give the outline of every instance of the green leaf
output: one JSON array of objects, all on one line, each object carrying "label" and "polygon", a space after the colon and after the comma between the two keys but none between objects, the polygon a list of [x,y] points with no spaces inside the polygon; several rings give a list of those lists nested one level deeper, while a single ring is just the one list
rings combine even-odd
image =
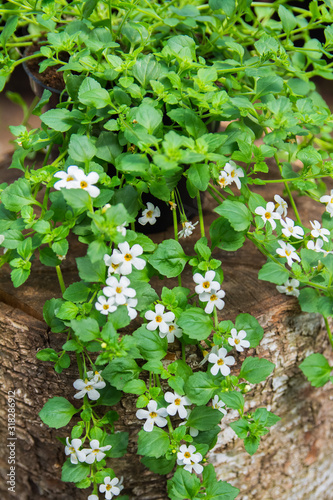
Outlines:
[{"label": "green leaf", "polygon": [[174,109],[167,113],[168,116],[182,127],[185,128],[189,135],[194,137],[196,139],[208,132],[206,126],[194,111],[190,109],[184,108],[178,108]]},{"label": "green leaf", "polygon": [[247,357],[244,361],[238,378],[243,378],[254,385],[263,381],[274,371],[275,365],[271,362],[263,358]]},{"label": "green leaf", "polygon": [[224,481],[216,481],[216,475],[213,464],[209,464],[204,467],[203,473],[203,484],[206,489],[206,500],[233,500],[238,496],[239,490],[228,483]]},{"label": "green leaf", "polygon": [[100,330],[97,321],[92,318],[83,318],[85,319],[75,320],[76,319],[71,320],[71,326],[78,338],[83,341],[86,342],[94,340],[100,336]]},{"label": "green leaf", "polygon": [[123,148],[119,144],[118,140],[117,135],[111,132],[101,132],[97,140],[96,145],[97,150],[96,157],[108,162],[108,163],[115,164],[116,159],[122,152]]},{"label": "green leaf", "polygon": [[11,273],[11,279],[13,283],[13,286],[16,288],[22,285],[28,278],[30,274],[30,269],[16,268],[18,269],[14,269]]},{"label": "green leaf", "polygon": [[89,282],[100,282],[105,283],[106,267],[104,261],[100,261],[92,263],[88,256],[76,258],[76,261],[79,272],[79,275],[82,280]]},{"label": "green leaf", "polygon": [[195,164],[190,167],[187,172],[188,178],[195,187],[201,191],[206,191],[208,185],[210,180],[210,174],[209,170],[208,165],[202,164]]},{"label": "green leaf", "polygon": [[95,146],[90,139],[86,136],[81,136],[76,134],[72,134],[69,145],[68,152],[72,159],[84,163],[89,162],[95,155],[97,150]]},{"label": "green leaf", "polygon": [[320,297],[320,292],[312,288],[308,287],[307,287],[300,290],[300,294],[298,298],[301,308],[303,312],[316,313],[318,312],[318,304]]},{"label": "green leaf", "polygon": [[251,435],[244,438],[244,446],[246,451],[252,456],[257,450],[259,446],[260,442],[260,436],[252,435]]},{"label": "green leaf", "polygon": [[119,390],[122,390],[125,384],[129,381],[133,379],[137,379],[141,370],[137,364],[134,360],[128,357],[122,358],[117,358],[111,361],[102,372],[102,377]]},{"label": "green leaf", "polygon": [[50,247],[42,247],[44,248],[39,248],[39,256],[40,262],[46,266],[53,267],[55,267],[61,264],[61,261]]},{"label": "green leaf", "polygon": [[244,398],[242,394],[240,392],[236,391],[232,391],[228,392],[225,392],[220,395],[220,399],[226,404],[226,406],[232,409],[239,410],[243,410],[244,408]]},{"label": "green leaf", "polygon": [[4,27],[3,26],[2,32],[0,36],[0,43],[4,49],[6,45],[8,40],[15,32],[18,23],[19,17],[15,15],[9,17],[8,18]]},{"label": "green leaf", "polygon": [[273,94],[280,93],[283,87],[283,79],[280,77],[276,75],[272,76],[264,77],[258,79],[257,84],[257,91],[256,98],[258,98],[268,94]]},{"label": "green leaf", "polygon": [[123,172],[128,172],[134,175],[145,175],[148,171],[150,166],[148,158],[144,155],[140,154],[124,154],[117,158],[116,165],[117,169]]},{"label": "green leaf", "polygon": [[176,457],[175,456],[170,459],[169,460],[164,457],[156,458],[149,457],[145,457],[141,458],[141,462],[149,469],[153,472],[161,475],[165,475],[172,471],[176,461]]},{"label": "green leaf", "polygon": [[213,323],[211,319],[202,309],[196,307],[192,307],[182,312],[178,320],[177,319],[177,323],[183,330],[191,339],[200,340],[204,340],[208,338],[212,331],[214,327]]},{"label": "green leaf", "polygon": [[47,125],[51,129],[61,132],[65,132],[69,130],[72,126],[74,122],[70,111],[66,109],[53,109],[46,112],[41,115],[41,121]]},{"label": "green leaf", "polygon": [[333,368],[329,364],[326,358],[322,354],[318,353],[314,353],[307,357],[299,366],[299,367],[310,382],[312,386],[316,387],[320,387],[326,384],[330,379],[330,374]]},{"label": "green leaf", "polygon": [[118,403],[122,397],[122,393],[107,383],[105,388],[101,389],[98,390],[100,394],[100,398],[98,400],[98,405],[109,406],[109,407],[114,405]]},{"label": "green leaf", "polygon": [[65,301],[61,306],[57,314],[57,318],[64,320],[69,320],[74,319],[77,315],[79,311],[79,308],[73,303],[69,301]]},{"label": "green leaf", "polygon": [[135,63],[132,69],[133,75],[139,82],[143,88],[146,88],[151,80],[156,80],[166,71],[162,68],[161,64],[156,61],[154,54],[150,54],[146,55],[142,55],[137,58]]},{"label": "green leaf", "polygon": [[229,424],[239,438],[244,439],[247,437],[249,430],[250,425],[248,421],[245,418],[241,418]]},{"label": "green leaf", "polygon": [[157,332],[148,330],[144,324],[140,328],[133,333],[133,337],[137,340],[137,345],[139,349],[142,356],[147,360],[151,359],[155,359],[159,360],[165,357],[167,350],[168,344],[167,337],[161,338]]},{"label": "green leaf", "polygon": [[295,17],[292,12],[282,5],[280,5],[278,9],[278,13],[280,18],[281,19],[283,28],[287,35],[296,27],[297,23],[297,21]]},{"label": "green leaf", "polygon": [[51,329],[52,332],[57,333],[62,332],[65,328],[64,324],[61,320],[56,317],[56,315],[60,308],[63,302],[63,299],[57,299],[53,298],[45,302],[43,309],[43,316],[45,321]]},{"label": "green leaf", "polygon": [[143,430],[140,430],[138,436],[138,454],[150,457],[158,458],[162,456],[167,452],[169,447],[170,441],[168,433],[161,429],[155,426],[151,432],[147,432]]},{"label": "green leaf", "polygon": [[69,459],[63,464],[62,471],[61,480],[65,482],[72,482],[77,483],[85,479],[89,474],[90,470],[90,466],[86,464],[80,463],[76,464],[72,464]]},{"label": "green leaf", "polygon": [[162,122],[162,113],[150,104],[144,103],[137,108],[136,117],[137,122],[141,125],[147,130],[149,134],[153,134]]},{"label": "green leaf", "polygon": [[28,180],[24,178],[20,178],[15,181],[6,188],[4,190],[1,194],[1,200],[5,207],[10,211],[19,212],[23,206],[28,205],[34,204],[35,200],[32,195],[31,188],[30,184]]},{"label": "green leaf", "polygon": [[179,276],[183,270],[188,259],[183,250],[182,246],[176,241],[172,239],[165,240],[160,244],[159,244],[157,249],[149,259],[149,263],[160,273],[168,278]]},{"label": "green leaf", "polygon": [[224,217],[218,217],[210,226],[209,230],[212,242],[212,250],[216,247],[220,248],[226,251],[235,251],[242,247],[245,241],[245,232],[235,231],[232,227],[229,221]]},{"label": "green leaf", "polygon": [[194,474],[192,474],[182,468],[178,468],[175,473],[172,479],[168,483],[168,491],[169,495],[172,500],[178,500],[191,499],[197,498],[196,495],[199,491],[201,486],[199,478]]},{"label": "green leaf", "polygon": [[250,347],[253,348],[258,346],[264,334],[264,329],[260,326],[258,321],[254,317],[247,313],[245,313],[237,316],[235,323],[236,330],[245,330],[247,335],[246,334],[246,338],[250,343]]},{"label": "green leaf", "polygon": [[111,103],[110,97],[108,91],[102,88],[100,84],[97,81],[90,77],[86,77],[83,81],[79,89],[78,96],[79,101],[89,107],[93,107],[97,109],[103,108]]},{"label": "green leaf", "polygon": [[66,426],[69,422],[74,414],[77,412],[76,408],[63,397],[55,397],[46,402],[39,414],[41,420],[47,425],[52,428],[56,428],[57,429]]},{"label": "green leaf", "polygon": [[147,390],[146,383],[142,380],[131,380],[125,384],[123,388],[123,391],[127,393],[140,395],[144,394]]},{"label": "green leaf", "polygon": [[228,17],[231,17],[235,9],[235,0],[209,0],[209,5],[212,10],[223,10]]},{"label": "green leaf", "polygon": [[58,360],[58,356],[57,352],[54,349],[48,348],[44,349],[43,349],[37,352],[36,357],[38,359],[42,361],[48,361],[55,362]]},{"label": "green leaf", "polygon": [[90,196],[88,192],[82,189],[62,189],[62,193],[65,199],[69,206],[70,206],[74,209],[76,216],[83,212],[90,208],[91,205]]},{"label": "green leaf", "polygon": [[280,285],[284,284],[289,278],[289,271],[285,267],[278,264],[274,262],[267,262],[261,269],[258,274],[259,279]]},{"label": "green leaf", "polygon": [[225,200],[222,204],[215,209],[216,212],[226,218],[230,223],[233,228],[237,231],[247,231],[252,221],[252,214],[244,204],[237,201]]},{"label": "green leaf", "polygon": [[203,431],[212,429],[222,420],[223,414],[219,411],[217,411],[211,407],[205,406],[196,406],[191,412],[189,417],[187,421],[187,425],[194,428],[200,430],[198,431]]},{"label": "green leaf", "polygon": [[90,288],[89,290],[88,284],[81,282],[77,282],[70,285],[69,285],[63,295],[64,299],[71,301],[75,303],[79,303],[86,302],[90,293]]},{"label": "green leaf", "polygon": [[210,375],[210,373],[198,372],[190,376],[188,380],[184,386],[185,392],[192,402],[199,405],[203,405],[208,403],[208,402],[213,396],[215,392],[220,386],[216,382],[213,376]]},{"label": "green leaf", "polygon": [[112,458],[116,458],[124,456],[126,454],[127,450],[129,436],[129,432],[118,432],[107,436],[104,441],[104,445],[112,445],[111,450],[107,454]]}]

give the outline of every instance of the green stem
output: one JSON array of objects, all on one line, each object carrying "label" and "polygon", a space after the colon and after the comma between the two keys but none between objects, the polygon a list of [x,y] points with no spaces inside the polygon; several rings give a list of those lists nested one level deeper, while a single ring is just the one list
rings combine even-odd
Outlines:
[{"label": "green stem", "polygon": [[214,319],[215,329],[217,332],[218,328],[218,321],[217,310],[215,306],[214,308]]},{"label": "green stem", "polygon": [[324,316],[324,320],[325,324],[329,339],[332,348],[333,350],[333,339],[332,334],[328,321],[327,317]]},{"label": "green stem", "polygon": [[197,198],[197,202],[198,208],[200,225],[201,235],[203,237],[205,237],[205,230],[203,214],[202,207],[200,191],[199,191],[196,198]]},{"label": "green stem", "polygon": [[[178,236],[178,225],[176,209],[173,209],[172,211],[173,217],[174,235],[175,241],[177,241],[177,243],[179,239]],[[175,193],[173,190],[171,193],[171,200],[174,204],[175,202]],[[182,286],[181,277],[180,273],[178,276],[178,282],[179,286]]]},{"label": "green stem", "polygon": [[56,270],[60,287],[63,295],[66,290],[66,287],[64,281],[62,273],[59,264],[57,267],[56,265]]},{"label": "green stem", "polygon": [[[289,199],[292,206],[297,220],[299,224],[302,224],[297,208],[295,203],[287,180],[285,180],[284,183],[285,188],[288,194]],[[275,153],[274,156],[276,162],[280,171],[282,177],[282,168],[278,158],[277,153]]]},{"label": "green stem", "polygon": [[186,360],[185,344],[184,343],[180,344],[182,345],[182,358],[185,363]]}]

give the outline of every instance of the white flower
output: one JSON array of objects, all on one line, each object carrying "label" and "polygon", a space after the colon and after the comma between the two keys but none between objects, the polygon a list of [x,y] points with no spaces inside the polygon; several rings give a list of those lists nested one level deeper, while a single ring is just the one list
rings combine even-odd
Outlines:
[{"label": "white flower", "polygon": [[188,471],[188,472],[192,472],[192,468],[198,475],[203,471],[203,467],[199,463],[203,458],[201,454],[197,452],[195,446],[191,445],[187,446],[187,445],[180,446],[180,450],[177,454],[177,465],[184,465],[184,469]]},{"label": "white flower", "polygon": [[179,338],[182,337],[182,329],[174,322],[168,324],[168,332],[166,333],[159,332],[159,336],[162,338],[167,337],[168,343],[171,343],[175,341],[175,337]]},{"label": "white flower", "polygon": [[324,243],[322,239],[318,239],[314,242],[313,240],[308,241],[307,246],[307,248],[316,252],[325,252],[322,248]]},{"label": "white flower", "polygon": [[207,292],[211,292],[211,289],[218,290],[220,289],[220,285],[219,282],[213,280],[215,277],[215,271],[207,271],[204,277],[200,274],[198,273],[194,274],[193,279],[196,284],[197,282],[197,286],[195,287],[195,291],[197,294],[201,294]]},{"label": "white flower", "polygon": [[95,304],[95,308],[101,312],[101,314],[107,315],[110,313],[114,312],[117,308],[118,307],[114,305],[115,303],[115,299],[116,298],[112,297],[107,298],[103,296],[100,296]]},{"label": "white flower", "polygon": [[281,248],[276,249],[276,253],[282,257],[283,257],[287,258],[287,262],[290,267],[292,266],[293,260],[295,260],[299,262],[301,260],[297,253],[296,254],[296,250],[291,244],[287,243],[287,244],[281,240],[277,240]]},{"label": "white flower", "polygon": [[54,177],[61,179],[55,183],[53,187],[57,190],[59,190],[63,188],[68,188],[66,189],[74,188],[73,182],[74,183],[77,179],[76,174],[80,171],[79,167],[75,165],[72,165],[68,167],[67,172],[63,171],[55,172]]},{"label": "white flower", "polygon": [[146,419],[143,429],[147,432],[152,432],[155,423],[159,427],[163,427],[168,424],[165,418],[168,414],[167,410],[164,408],[157,409],[157,402],[153,400],[150,400],[147,406],[148,410],[139,409],[136,413],[136,417],[139,419]]},{"label": "white flower", "polygon": [[314,222],[310,221],[310,223],[313,229],[311,232],[311,234],[314,238],[318,238],[320,237],[326,242],[328,242],[329,241],[326,235],[330,235],[330,231],[328,229],[322,228],[321,229],[321,225],[319,221],[315,220]]},{"label": "white flower", "polygon": [[120,234],[121,232],[121,235],[125,237],[126,235],[126,227],[124,227],[128,224],[126,222],[121,225],[117,226],[116,229]]},{"label": "white flower", "polygon": [[127,277],[123,276],[118,281],[117,278],[112,276],[112,277],[107,278],[106,282],[107,286],[103,288],[103,293],[108,297],[113,297],[117,305],[123,305],[127,303],[128,298],[134,298],[137,292],[133,288],[129,288],[130,281]]},{"label": "white flower", "polygon": [[237,166],[231,159],[224,167],[224,171],[228,174],[231,180],[231,182],[234,181],[238,189],[241,189],[241,183],[239,179],[240,177],[244,177],[244,173],[242,168],[237,168]]},{"label": "white flower", "polygon": [[218,181],[217,181],[221,188],[225,188],[227,185],[231,184],[232,180],[231,176],[227,175],[229,174],[223,170],[222,170],[219,175],[219,177]]},{"label": "white flower", "polygon": [[159,330],[163,335],[163,333],[167,334],[169,331],[169,323],[173,322],[175,318],[174,313],[169,311],[164,313],[165,306],[160,304],[155,305],[155,311],[148,310],[145,314],[145,318],[150,321],[146,326],[147,330],[153,331],[159,328]]},{"label": "white flower", "polygon": [[159,207],[155,207],[151,202],[147,202],[147,207],[144,211],[143,209],[142,215],[138,220],[138,221],[141,225],[145,225],[148,223],[152,225],[156,223],[156,218],[161,216],[159,215],[161,215]]},{"label": "white flower", "polygon": [[294,279],[289,279],[284,283],[285,284],[280,286],[276,286],[277,290],[281,293],[285,293],[286,295],[298,297],[300,293],[297,287],[298,287],[300,283],[298,280]]},{"label": "white flower", "polygon": [[112,262],[112,256],[110,256],[107,254],[104,255],[104,260],[105,264],[108,268],[108,276],[109,276],[113,273],[120,273],[119,268],[120,268],[120,264],[116,264]]},{"label": "white flower", "polygon": [[124,487],[122,485],[122,479],[121,481],[116,477],[111,480],[110,476],[108,476],[104,478],[104,484],[99,485],[99,490],[101,493],[105,493],[105,499],[108,500],[112,499],[113,496],[118,496],[121,491]]},{"label": "white flower", "polygon": [[229,336],[228,341],[228,343],[233,347],[235,347],[238,352],[242,352],[244,349],[242,348],[248,348],[250,347],[250,343],[248,340],[244,340],[247,334],[244,330],[239,330],[241,331],[237,332],[236,328],[231,328],[231,333],[232,337],[230,338]]},{"label": "white flower", "polygon": [[280,196],[278,195],[274,195],[274,199],[276,203],[275,206],[275,208],[276,212],[282,216],[282,214],[285,218],[287,215],[287,211],[288,205],[286,201]]},{"label": "white flower", "polygon": [[190,405],[191,401],[185,396],[181,396],[176,393],[173,394],[172,392],[166,392],[164,396],[165,402],[166,400],[169,404],[170,403],[167,408],[167,413],[172,416],[173,416],[178,412],[179,416],[183,419],[187,417],[187,411],[185,407],[185,405]]},{"label": "white flower", "polygon": [[258,207],[255,209],[255,213],[261,217],[265,224],[268,220],[271,224],[273,231],[276,227],[276,223],[274,219],[279,219],[282,217],[281,216],[278,212],[274,212],[275,207],[273,202],[268,202],[266,206],[266,208],[262,207]]},{"label": "white flower", "polygon": [[225,415],[227,414],[227,410],[222,407],[226,405],[225,404],[222,400],[221,401],[217,395],[215,395],[212,401],[212,408],[215,409],[216,409]]},{"label": "white flower", "polygon": [[200,301],[204,302],[208,302],[205,308],[205,312],[210,315],[213,311],[215,305],[217,307],[216,308],[220,310],[224,308],[225,302],[221,299],[225,297],[225,292],[222,290],[217,291],[213,289],[212,289],[210,293],[206,292],[203,293],[199,295],[199,297]]},{"label": "white flower", "polygon": [[91,464],[96,461],[99,462],[107,455],[103,452],[111,449],[111,445],[103,446],[105,447],[101,447],[100,448],[99,441],[95,439],[91,441],[90,442],[90,449],[86,449],[84,450],[86,454],[85,462],[89,464]]},{"label": "white flower", "polygon": [[[199,432],[199,430],[193,427],[189,427],[189,434],[193,437],[194,437],[198,436]],[[187,421],[191,413],[191,410],[187,410],[187,416],[185,421],[180,423],[179,426],[187,425]]]},{"label": "white flower", "polygon": [[78,462],[82,462],[85,461],[85,452],[81,450],[80,452],[79,448],[80,448],[83,442],[79,439],[74,439],[70,442],[68,437],[67,436],[66,441],[65,454],[70,455],[70,459],[72,464],[78,464]]},{"label": "white flower", "polygon": [[79,392],[73,396],[77,399],[83,398],[86,393],[88,398],[94,401],[100,398],[100,393],[95,389],[103,389],[106,385],[103,380],[98,380],[90,379],[86,378],[85,380],[79,379],[75,380],[73,384],[75,389],[79,390]]},{"label": "white flower", "polygon": [[330,195],[326,195],[321,197],[320,200],[321,203],[325,203],[326,205],[326,210],[330,215],[332,218],[333,214],[333,188],[330,193]]},{"label": "white flower", "polygon": [[100,372],[91,370],[87,372],[87,377],[89,380],[93,380],[92,379],[96,382],[104,381],[103,380],[103,379]]},{"label": "white flower", "polygon": [[137,299],[129,298],[128,298],[126,303],[128,314],[131,320],[135,319],[137,315],[137,312],[135,308],[137,305],[138,301]]},{"label": "white flower", "polygon": [[87,175],[83,172],[82,168],[77,170],[75,175],[75,179],[70,187],[77,189],[82,189],[88,192],[88,193],[92,198],[96,198],[100,193],[100,189],[93,185],[98,182],[99,178],[99,174],[96,172],[91,172]]},{"label": "white flower", "polygon": [[213,364],[210,370],[213,375],[216,375],[220,371],[222,375],[227,376],[230,374],[230,370],[229,366],[235,365],[235,360],[233,356],[227,356],[228,352],[225,348],[220,348],[217,354],[211,352],[209,356],[208,361]]},{"label": "white flower", "polygon": [[89,495],[87,500],[99,500],[99,499],[98,495],[92,494],[93,495]]},{"label": "white flower", "polygon": [[304,234],[304,230],[299,226],[295,226],[294,224],[295,224],[293,220],[287,217],[286,216],[286,221],[280,220],[282,227],[283,225],[282,233],[287,237],[293,236],[294,237],[299,239],[303,239],[302,238]]},{"label": "white flower", "polygon": [[5,239],[5,236],[4,235],[0,235],[0,246],[2,244]]},{"label": "white flower", "polygon": [[132,272],[132,266],[138,270],[142,270],[146,265],[146,261],[144,259],[137,257],[143,253],[143,248],[138,244],[133,245],[133,247],[129,246],[128,242],[123,242],[118,245],[118,250],[115,248],[110,258],[111,264],[118,264],[119,268],[117,272],[120,274],[127,275]]},{"label": "white flower", "polygon": [[198,221],[193,224],[191,222],[188,221],[182,222],[182,225],[183,229],[177,233],[179,237],[183,237],[185,238],[191,236],[195,228],[195,227],[198,223]]}]

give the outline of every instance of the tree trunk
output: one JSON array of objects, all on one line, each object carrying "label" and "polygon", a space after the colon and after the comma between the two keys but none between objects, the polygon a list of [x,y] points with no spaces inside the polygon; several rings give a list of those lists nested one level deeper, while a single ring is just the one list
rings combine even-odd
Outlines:
[{"label": "tree trunk", "polygon": [[[222,286],[226,293],[226,305],[219,318],[233,320],[240,313],[250,313],[258,318],[266,333],[259,348],[249,351],[274,362],[277,366],[272,377],[252,390],[246,397],[247,409],[267,406],[282,418],[264,438],[257,453],[251,458],[245,451],[242,443],[227,424],[238,416],[231,410],[222,421],[222,428],[217,445],[210,455],[210,461],[215,465],[218,477],[240,488],[239,500],[271,500],[280,498],[286,500],[332,500],[333,476],[330,472],[333,443],[332,435],[333,419],[333,394],[332,383],[316,390],[306,381],[298,366],[305,356],[313,352],[321,352],[332,358],[319,316],[300,313],[296,299],[280,295],[272,284],[257,281],[257,273],[265,260],[248,241],[243,248],[233,254],[215,249],[214,257],[222,260],[225,280]],[[32,275],[24,286],[15,290],[10,283],[9,269],[1,269],[0,286],[1,410],[1,497],[6,500],[15,497],[25,500],[51,499],[72,500],[87,499],[88,493],[60,480],[61,468],[65,458],[63,445],[56,440],[56,436],[69,437],[71,425],[57,431],[50,429],[41,422],[37,414],[49,397],[64,396],[73,403],[73,381],[79,377],[74,365],[58,376],[49,363],[38,361],[35,356],[39,349],[50,347],[59,350],[64,342],[63,335],[51,333],[43,321],[42,308],[45,300],[61,295],[54,269],[42,267],[36,260]],[[127,394],[116,408],[120,415],[116,430],[126,430],[131,434],[128,454],[122,458],[109,461],[118,476],[124,475],[125,493],[132,499],[149,500],[167,500],[166,479],[147,470],[142,466],[136,453],[136,436],[142,425],[135,417],[135,397]],[[10,391],[15,391],[16,405],[15,465],[16,481],[15,496],[8,491],[8,482],[10,448],[6,445],[13,442],[7,430],[7,401]],[[74,259],[72,255],[62,265],[67,286],[77,279]],[[186,254],[193,254],[193,244],[198,235],[196,230],[191,238],[183,240]],[[305,206],[302,210],[306,220],[320,217],[312,207]],[[163,285],[177,286],[176,280],[161,281],[156,279],[152,284],[159,292]],[[215,217],[212,212],[213,206],[209,201],[206,205],[207,228]],[[183,285],[193,288],[192,274],[186,270]],[[172,237],[172,231],[154,236],[155,242]],[[81,246],[71,246],[71,253],[83,254]],[[268,199],[272,199],[273,191],[258,189]],[[195,355],[191,361],[195,366],[202,360]]]}]

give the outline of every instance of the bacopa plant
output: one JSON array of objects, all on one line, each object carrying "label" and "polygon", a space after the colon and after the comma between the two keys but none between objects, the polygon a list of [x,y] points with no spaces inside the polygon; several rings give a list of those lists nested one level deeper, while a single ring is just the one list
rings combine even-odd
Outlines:
[{"label": "bacopa plant", "polygon": [[[52,332],[64,334],[61,353],[49,348],[38,351],[37,359],[53,363],[58,374],[77,362],[77,378],[66,397],[52,397],[38,414],[44,423],[56,429],[73,424],[64,444],[62,479],[88,489],[88,500],[122,498],[126,482],[120,470],[108,468],[108,458],[126,454],[128,433],[117,431],[117,412],[112,409],[127,394],[137,395],[135,414],[141,427],[136,450],[145,466],[158,474],[169,474],[168,493],[169,499],[236,498],[239,490],[217,478],[205,456],[215,446],[221,421],[229,409],[238,410],[239,418],[230,424],[250,455],[257,451],[261,438],[280,418],[264,408],[244,411],[248,390],[268,378],[275,367],[269,360],[247,355],[248,349],[258,347],[265,331],[251,314],[240,313],[232,323],[225,307],[221,261],[214,257],[214,247],[236,252],[248,238],[267,258],[258,278],[276,284],[278,292],[297,297],[303,311],[323,314],[331,346],[333,342],[328,320],[332,313],[333,243],[333,190],[329,193],[324,180],[333,174],[332,114],[314,87],[313,76],[332,79],[333,15],[331,0],[312,1],[308,9],[283,2],[268,3],[230,0],[179,2],[120,1],[10,0],[0,5],[3,24],[1,28],[0,81],[2,89],[16,65],[37,60],[41,77],[52,69],[64,79],[57,106],[42,113],[53,94],[47,87],[25,114],[24,124],[10,127],[16,142],[11,167],[22,171],[15,183],[1,185],[0,225],[1,265],[9,263],[15,288],[28,281],[34,257],[55,270],[62,294],[44,305],[44,317]],[[299,366],[314,387],[329,382],[332,368],[322,354],[312,354]],[[76,258],[79,280],[66,287],[61,268],[69,250],[68,238],[75,238],[87,248],[85,256]],[[323,205],[322,220],[301,220],[294,196],[305,196]],[[158,244],[140,231],[154,226],[169,217],[174,228],[174,237]],[[202,209],[202,194],[208,192],[216,200],[217,219],[207,228]],[[254,188],[274,183],[278,186],[274,199],[264,199]],[[179,346],[180,357],[171,363],[165,360],[170,343]],[[190,219],[185,197],[196,201],[198,219]],[[193,234],[196,241],[191,256],[185,253],[182,242]],[[29,125],[29,113],[40,116],[41,127],[33,130]],[[183,270],[194,275],[191,287],[183,287]],[[156,276],[165,280],[160,296],[152,285]],[[313,37],[314,28],[321,30],[323,41]],[[43,158],[30,167],[30,158]],[[239,369],[240,352],[246,356]]]}]

